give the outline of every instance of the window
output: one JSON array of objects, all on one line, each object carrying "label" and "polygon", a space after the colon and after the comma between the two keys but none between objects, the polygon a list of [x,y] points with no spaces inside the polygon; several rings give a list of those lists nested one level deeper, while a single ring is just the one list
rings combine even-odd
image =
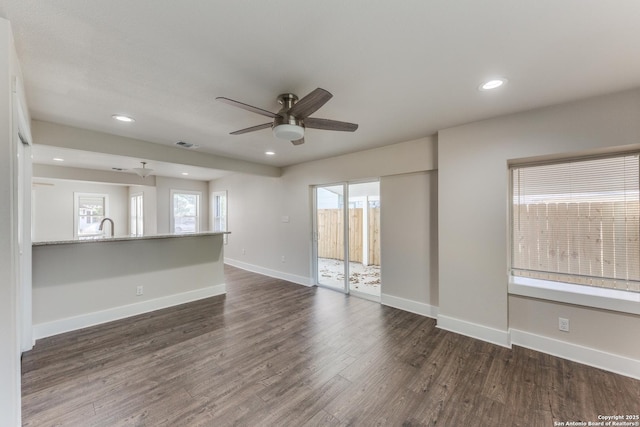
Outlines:
[{"label": "window", "polygon": [[[212,206],[211,210],[212,220],[212,231],[227,231],[227,191],[220,191],[218,192],[213,192],[211,195],[211,202]],[[227,235],[225,234],[223,238],[224,244],[228,243],[227,242]]]},{"label": "window", "polygon": [[130,196],[130,232],[131,236],[142,236],[144,233],[143,206],[143,194],[141,193],[139,194],[134,194]]},{"label": "window", "polygon": [[640,251],[639,230],[640,226],[639,195],[640,186],[638,153],[605,157],[580,159],[542,164],[511,165],[512,202],[511,209],[511,276],[628,291],[640,292]]},{"label": "window", "polygon": [[171,192],[171,228],[173,233],[192,233],[199,232],[200,214],[200,192],[173,190]]},{"label": "window", "polygon": [[74,193],[74,238],[79,239],[92,239],[104,237],[106,229],[110,225],[103,227],[103,230],[99,230],[101,221],[108,215],[108,195],[104,194],[84,193]]}]

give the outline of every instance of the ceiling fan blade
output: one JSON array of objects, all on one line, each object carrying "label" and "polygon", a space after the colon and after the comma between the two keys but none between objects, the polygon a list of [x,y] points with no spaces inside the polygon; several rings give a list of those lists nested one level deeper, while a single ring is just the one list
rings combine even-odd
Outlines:
[{"label": "ceiling fan blade", "polygon": [[230,135],[237,135],[247,133],[264,129],[272,127],[272,123],[266,123],[264,124],[263,124],[247,128],[236,131],[230,133]]},{"label": "ceiling fan blade", "polygon": [[304,123],[305,127],[310,128],[326,130],[343,131],[353,132],[358,129],[358,124],[351,123],[333,120],[328,119],[316,118],[305,118]]},{"label": "ceiling fan blade", "polygon": [[291,141],[293,145],[299,145],[304,144],[305,140],[304,141],[304,137],[302,138],[297,140]]},{"label": "ceiling fan blade", "polygon": [[303,119],[314,113],[316,111],[334,96],[329,92],[321,88],[317,88],[294,104],[292,108],[287,112],[291,115],[299,119]]},{"label": "ceiling fan blade", "polygon": [[272,118],[276,118],[280,116],[279,115],[263,109],[256,107],[237,101],[224,97],[217,97],[216,100],[238,108],[239,108],[255,113]]}]

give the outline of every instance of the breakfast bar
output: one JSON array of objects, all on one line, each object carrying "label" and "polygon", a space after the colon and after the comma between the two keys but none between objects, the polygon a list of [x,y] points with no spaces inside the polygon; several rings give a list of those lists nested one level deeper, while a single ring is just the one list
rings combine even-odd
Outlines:
[{"label": "breakfast bar", "polygon": [[217,295],[226,293],[224,278],[223,235],[228,232],[204,232],[200,233],[107,238],[95,240],[78,240],[37,242],[33,243],[33,323],[34,339],[40,338]]}]

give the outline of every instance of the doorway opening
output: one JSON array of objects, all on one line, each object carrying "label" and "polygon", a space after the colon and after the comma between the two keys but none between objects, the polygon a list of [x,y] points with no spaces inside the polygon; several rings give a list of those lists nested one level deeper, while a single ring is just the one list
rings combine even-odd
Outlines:
[{"label": "doorway opening", "polygon": [[381,292],[380,270],[381,266],[380,249],[380,202],[379,181],[345,183],[314,187],[314,267],[317,285],[330,288],[365,298],[379,301]]}]

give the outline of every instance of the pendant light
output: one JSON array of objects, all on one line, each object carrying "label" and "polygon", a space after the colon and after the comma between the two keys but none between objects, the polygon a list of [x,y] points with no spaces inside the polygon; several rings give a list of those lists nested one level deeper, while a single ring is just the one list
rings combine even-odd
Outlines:
[{"label": "pendant light", "polygon": [[141,162],[142,166],[141,168],[133,168],[133,171],[138,175],[143,178],[145,178],[150,175],[153,170],[154,169],[149,169],[144,166],[146,166],[146,162]]}]

